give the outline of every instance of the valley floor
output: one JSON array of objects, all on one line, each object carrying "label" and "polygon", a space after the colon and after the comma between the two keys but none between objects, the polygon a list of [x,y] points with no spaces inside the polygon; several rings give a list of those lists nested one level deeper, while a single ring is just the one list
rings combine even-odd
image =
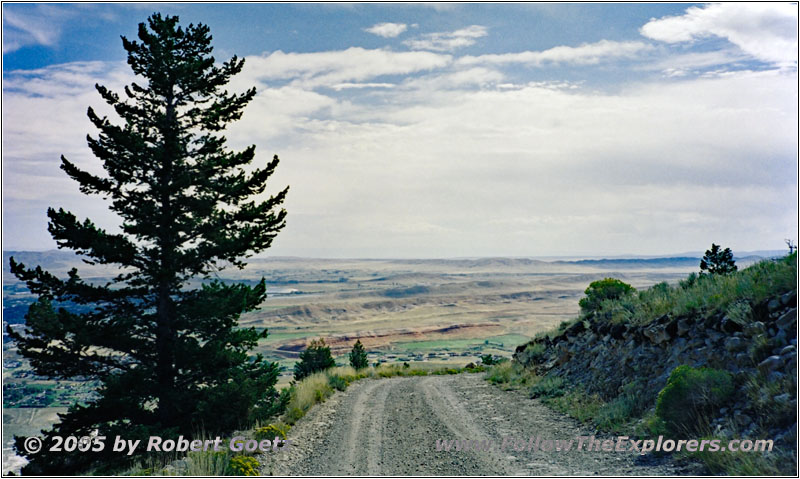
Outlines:
[{"label": "valley floor", "polygon": [[499,450],[506,436],[528,440],[531,436],[554,440],[567,440],[594,434],[574,421],[553,411],[519,391],[504,391],[487,383],[481,374],[459,374],[447,376],[403,377],[359,381],[312,409],[288,434],[293,446],[289,451],[270,454],[260,457],[263,475],[598,475],[675,475],[696,473],[673,463],[669,458],[657,459],[628,452],[591,452],[575,450],[577,441],[569,452],[517,451],[510,444],[502,451],[454,451],[436,450],[436,440],[471,439],[496,443]]}]

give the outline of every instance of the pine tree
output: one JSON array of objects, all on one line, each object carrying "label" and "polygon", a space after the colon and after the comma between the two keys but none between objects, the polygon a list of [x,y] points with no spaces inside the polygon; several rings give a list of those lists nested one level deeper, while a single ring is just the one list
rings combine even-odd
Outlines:
[{"label": "pine tree", "polygon": [[350,364],[355,370],[366,368],[368,365],[368,361],[367,354],[362,344],[359,339],[354,345],[350,353],[349,358]]},{"label": "pine tree", "polygon": [[[147,83],[131,83],[121,96],[97,84],[96,89],[123,122],[120,126],[88,109],[88,116],[100,134],[87,140],[92,153],[101,161],[105,176],[95,176],[62,157],[61,169],[79,184],[81,192],[110,200],[110,209],[121,218],[120,233],[109,232],[62,209],[48,209],[49,231],[59,246],[83,255],[88,263],[118,265],[120,273],[105,285],[87,282],[73,269],[61,279],[37,267],[33,270],[11,259],[11,270],[38,298],[27,313],[24,333],[9,332],[37,374],[58,378],[81,376],[99,381],[98,398],[85,405],[73,405],[44,439],[48,447],[52,436],[85,436],[95,430],[107,438],[104,452],[76,454],[42,452],[31,456],[25,474],[70,473],[126,456],[110,452],[112,438],[145,439],[150,435],[172,436],[229,431],[273,412],[278,366],[247,354],[267,332],[236,328],[239,315],[255,309],[267,296],[264,280],[254,286],[223,283],[210,277],[225,266],[245,267],[244,258],[267,249],[285,224],[286,211],[280,208],[289,188],[265,199],[258,199],[279,162],[276,156],[262,168],[248,168],[255,156],[254,146],[232,153],[219,132],[242,115],[242,110],[255,95],[255,88],[236,95],[222,89],[243,68],[244,60],[236,57],[216,66],[208,27],[201,24],[181,28],[178,17],[154,15],[139,26],[137,42],[121,37],[131,70]],[[205,280],[200,288],[187,284],[197,278]]]},{"label": "pine tree", "polygon": [[730,248],[721,249],[719,245],[712,243],[711,250],[706,250],[705,254],[700,263],[701,275],[707,272],[712,275],[716,274],[721,275],[732,273],[738,269],[733,258],[733,254]]},{"label": "pine tree", "polygon": [[331,354],[330,347],[328,347],[323,339],[312,340],[307,349],[300,354],[300,361],[295,363],[294,372],[294,378],[298,381],[312,374],[335,366],[335,362]]}]

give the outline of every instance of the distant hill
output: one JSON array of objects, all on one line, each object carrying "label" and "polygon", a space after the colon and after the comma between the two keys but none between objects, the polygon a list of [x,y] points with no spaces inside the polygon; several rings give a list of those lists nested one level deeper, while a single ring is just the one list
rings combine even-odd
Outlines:
[{"label": "distant hill", "polygon": [[564,263],[586,265],[610,267],[632,267],[645,265],[650,266],[687,266],[698,265],[700,261],[701,257],[662,257],[656,258],[641,259],[637,258],[587,259],[571,261],[558,261],[558,263]]},{"label": "distant hill", "polygon": [[[370,263],[381,262],[389,264],[413,266],[417,265],[472,269],[473,268],[501,270],[505,268],[546,266],[547,265],[573,265],[608,268],[667,267],[682,267],[698,265],[704,253],[688,253],[684,255],[596,257],[497,257],[430,259],[342,259],[286,257],[275,256],[264,258],[252,258],[249,262],[254,266],[275,263],[290,263],[309,266],[314,263],[318,264],[357,263]],[[88,266],[73,251],[50,250],[46,251],[3,251],[3,273],[6,280],[10,280],[9,258],[13,256],[17,261],[31,267],[40,265],[43,269],[57,273],[66,271],[73,267],[78,267],[84,275],[90,270],[100,273],[111,267],[102,265]],[[765,258],[785,256],[786,251],[766,250],[762,251],[744,252],[735,256],[735,260],[744,266]]]},{"label": "distant hill", "polygon": [[57,250],[49,250],[47,251],[3,251],[2,255],[3,261],[3,265],[2,270],[4,275],[10,274],[9,258],[13,256],[16,261],[30,267],[39,265],[46,270],[63,270],[81,264],[80,257],[71,251]]}]

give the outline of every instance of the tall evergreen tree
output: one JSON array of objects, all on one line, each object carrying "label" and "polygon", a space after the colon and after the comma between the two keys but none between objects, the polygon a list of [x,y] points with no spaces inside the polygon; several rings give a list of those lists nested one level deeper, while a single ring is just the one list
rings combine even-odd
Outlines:
[{"label": "tall evergreen tree", "polygon": [[[244,258],[268,248],[285,223],[286,210],[280,209],[289,187],[270,197],[258,199],[279,162],[276,156],[262,168],[249,167],[255,156],[254,145],[239,152],[230,151],[219,132],[242,115],[243,108],[254,98],[255,88],[235,95],[223,89],[245,62],[237,57],[219,65],[215,64],[207,25],[178,26],[179,18],[155,14],[139,26],[137,42],[121,37],[132,71],[147,82],[127,85],[123,97],[98,84],[95,88],[123,122],[118,125],[89,108],[88,117],[99,130],[97,138],[88,137],[89,147],[106,172],[101,177],[82,170],[62,156],[61,168],[78,183],[82,192],[110,200],[110,209],[121,218],[121,232],[111,233],[62,209],[48,209],[49,231],[59,247],[71,249],[87,258],[89,263],[118,265],[120,273],[106,284],[89,283],[74,269],[61,279],[37,267],[33,270],[11,259],[11,270],[38,298],[27,313],[24,333],[8,332],[38,374],[56,378],[87,377],[101,382],[98,398],[85,405],[74,405],[45,437],[46,447],[51,436],[86,435],[95,430],[113,440],[116,433],[127,439],[227,431],[273,412],[278,365],[247,354],[267,332],[236,328],[239,315],[255,309],[267,296],[264,278],[257,285],[229,284],[210,279],[212,274],[227,266],[244,267]],[[126,455],[112,452],[107,439],[103,453],[41,453],[31,456],[25,473],[68,473]],[[189,287],[189,280],[205,279],[201,287]],[[69,311],[62,306],[65,302],[80,306]]]}]

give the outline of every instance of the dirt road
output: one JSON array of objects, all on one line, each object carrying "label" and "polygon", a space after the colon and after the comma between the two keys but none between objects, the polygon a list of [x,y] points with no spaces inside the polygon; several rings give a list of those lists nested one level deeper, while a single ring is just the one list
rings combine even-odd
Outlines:
[{"label": "dirt road", "polygon": [[[511,442],[502,450],[503,438],[512,437],[527,441],[532,437],[567,440],[593,434],[574,421],[552,411],[519,391],[503,391],[487,383],[481,374],[461,374],[450,376],[434,376],[363,380],[353,384],[343,393],[338,393],[323,404],[313,408],[288,434],[294,445],[290,451],[260,457],[264,475],[610,475],[673,475],[686,473],[667,459],[657,460],[627,452],[595,452],[577,451],[574,444],[570,452],[516,451]],[[495,451],[457,451],[454,444],[450,451],[436,450],[436,440],[470,439],[493,442]]]}]

